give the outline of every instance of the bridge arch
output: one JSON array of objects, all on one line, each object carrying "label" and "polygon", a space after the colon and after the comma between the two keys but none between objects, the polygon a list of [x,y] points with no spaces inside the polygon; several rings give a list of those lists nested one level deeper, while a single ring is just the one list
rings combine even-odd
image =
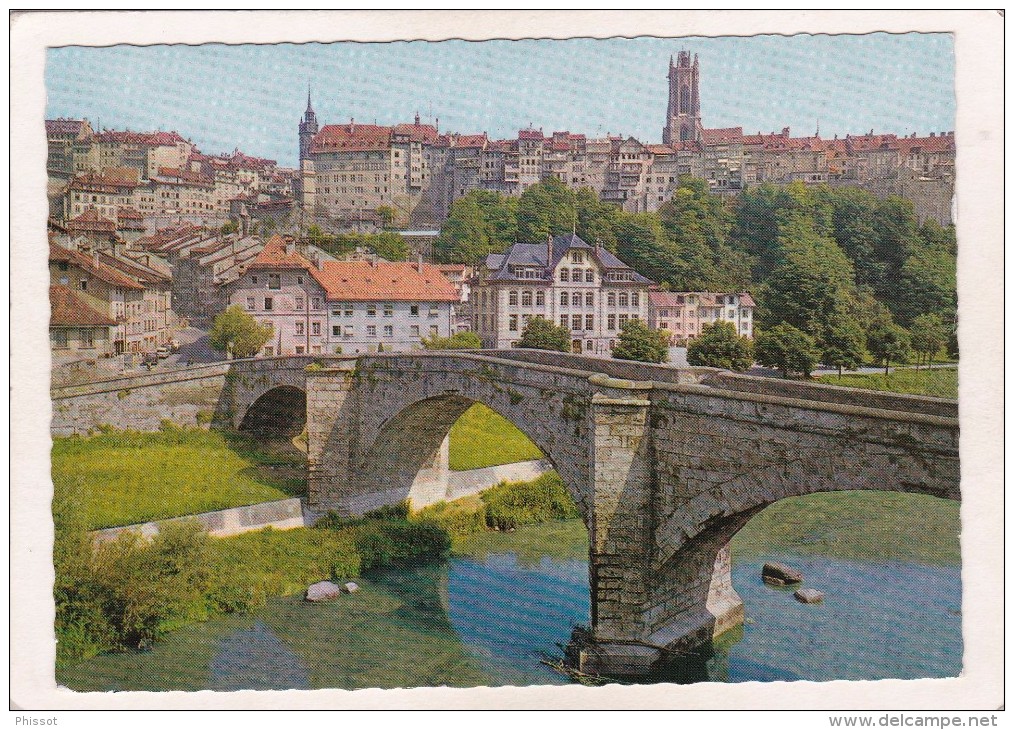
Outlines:
[{"label": "bridge arch", "polygon": [[493,399],[478,399],[481,394],[473,392],[471,397],[456,393],[433,396],[411,402],[382,424],[373,440],[352,465],[352,472],[357,478],[357,492],[368,493],[372,485],[384,484],[387,488],[382,496],[387,502],[410,498],[414,503],[422,505],[446,499],[447,475],[440,470],[447,468],[446,450],[448,446],[449,432],[457,420],[473,405],[482,404],[515,426],[540,449],[545,459],[552,463],[587,523],[586,492],[580,488],[584,464],[557,458],[553,451],[561,452],[556,439],[548,439],[546,431],[534,424],[521,411],[508,409]]},{"label": "bridge arch", "polygon": [[302,433],[306,425],[306,393],[304,389],[293,385],[280,385],[268,389],[258,396],[243,413],[238,429],[259,438],[281,438],[290,439]]}]

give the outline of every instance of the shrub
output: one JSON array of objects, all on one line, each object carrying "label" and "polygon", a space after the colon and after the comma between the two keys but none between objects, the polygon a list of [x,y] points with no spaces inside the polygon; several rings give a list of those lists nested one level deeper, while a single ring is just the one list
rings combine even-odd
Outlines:
[{"label": "shrub", "polygon": [[397,503],[392,505],[386,505],[363,514],[365,519],[382,519],[407,520],[410,510],[410,505],[408,500],[402,500]]},{"label": "shrub", "polygon": [[521,525],[557,520],[574,518],[579,516],[577,508],[567,492],[559,475],[555,472],[549,472],[530,482],[503,482],[482,492],[481,497],[484,504],[486,524],[493,529],[512,529]]},{"label": "shrub", "polygon": [[426,522],[436,525],[452,535],[463,535],[479,533],[487,529],[485,507],[480,498],[472,496],[449,502],[442,501],[424,508],[415,514],[414,519],[420,522]]},{"label": "shrub", "polygon": [[433,523],[370,519],[348,529],[361,559],[361,567],[363,571],[389,567],[415,559],[425,560],[438,558],[446,555],[450,548],[450,538],[444,530]]}]

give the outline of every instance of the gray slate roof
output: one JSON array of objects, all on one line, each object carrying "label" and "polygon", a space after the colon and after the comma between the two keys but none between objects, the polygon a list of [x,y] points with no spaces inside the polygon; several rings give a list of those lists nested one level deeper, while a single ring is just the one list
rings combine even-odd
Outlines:
[{"label": "gray slate roof", "polygon": [[491,272],[489,281],[527,281],[518,278],[513,272],[515,267],[537,267],[543,269],[542,281],[551,279],[548,271],[553,270],[570,249],[586,249],[602,267],[608,270],[620,271],[624,270],[633,272],[633,283],[648,284],[654,283],[634,270],[605,248],[591,246],[574,233],[558,236],[552,239],[551,260],[549,243],[516,243],[501,254],[488,254],[483,265]]}]

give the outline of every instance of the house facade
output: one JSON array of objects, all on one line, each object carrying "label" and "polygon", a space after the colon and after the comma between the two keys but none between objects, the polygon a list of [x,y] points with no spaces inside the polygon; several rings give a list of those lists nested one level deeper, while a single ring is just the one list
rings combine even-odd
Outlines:
[{"label": "house facade", "polygon": [[470,298],[473,320],[473,328],[487,348],[515,348],[525,327],[533,317],[542,317],[571,331],[571,347],[574,352],[607,356],[615,346],[623,325],[630,319],[648,320],[648,289],[652,283],[604,248],[592,246],[572,233],[539,243],[517,243],[502,254],[489,254],[473,280]]},{"label": "house facade", "polygon": [[673,345],[689,342],[701,333],[703,325],[720,321],[733,323],[739,335],[752,338],[754,330],[754,314],[756,305],[750,294],[743,292],[737,293],[685,292],[650,292],[649,297],[649,308],[648,323],[651,328],[670,332]]},{"label": "house facade", "polygon": [[272,324],[274,335],[260,352],[264,356],[299,354],[360,354],[380,351],[395,352],[421,349],[424,337],[449,337],[454,331],[455,306],[460,295],[437,267],[419,262],[355,261],[321,261],[319,257],[302,252],[293,240],[274,235],[230,290],[229,304],[240,306],[260,322]]}]

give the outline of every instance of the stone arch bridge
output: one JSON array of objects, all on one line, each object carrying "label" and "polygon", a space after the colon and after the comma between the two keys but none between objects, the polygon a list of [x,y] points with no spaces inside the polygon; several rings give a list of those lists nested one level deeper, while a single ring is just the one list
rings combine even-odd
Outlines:
[{"label": "stone arch bridge", "polygon": [[746,376],[705,368],[676,368],[535,351],[513,350],[369,355],[355,358],[283,358],[236,361],[226,366],[215,406],[215,420],[239,428],[269,428],[298,432],[305,422],[308,435],[309,507],[355,514],[409,497],[422,504],[440,495],[441,463],[450,426],[472,403],[483,403],[517,425],[551,460],[578,506],[588,529],[593,643],[580,653],[582,668],[611,675],[642,674],[669,656],[700,645],[742,621],[743,606],[731,583],[728,541],[754,514],[780,499],[816,492],[842,490],[902,491],[960,500],[957,402]]}]

